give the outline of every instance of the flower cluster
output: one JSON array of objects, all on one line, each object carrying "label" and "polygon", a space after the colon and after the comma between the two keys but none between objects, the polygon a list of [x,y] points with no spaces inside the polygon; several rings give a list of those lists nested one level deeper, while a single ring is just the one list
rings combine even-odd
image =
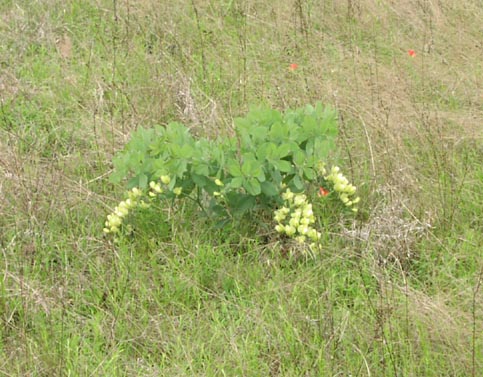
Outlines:
[{"label": "flower cluster", "polygon": [[213,195],[215,198],[218,197],[222,199],[224,198],[223,190],[224,184],[220,179],[216,178],[214,181],[215,185],[220,188],[220,191],[215,191],[214,190]]},{"label": "flower cluster", "polygon": [[315,246],[315,242],[320,239],[321,234],[314,229],[311,225],[315,223],[315,219],[312,206],[307,200],[307,197],[303,194],[296,194],[287,189],[282,195],[284,202],[284,206],[275,211],[274,218],[277,223],[275,230],[281,234],[285,234],[289,237],[293,238],[301,244],[306,242],[307,240],[312,241],[311,248]]},{"label": "flower cluster", "polygon": [[360,201],[360,197],[354,197],[356,191],[356,187],[349,183],[346,177],[340,172],[340,168],[336,166],[332,166],[331,170],[329,175],[324,177],[325,179],[333,184],[334,189],[338,194],[340,200],[348,207],[352,207],[353,212],[359,211],[355,205]]},{"label": "flower cluster", "polygon": [[[137,207],[145,208],[149,207],[149,204],[145,202],[142,198],[144,194],[139,188],[135,187],[127,192],[127,199],[122,201],[115,207],[113,212],[107,216],[107,219],[103,231],[107,234],[112,234],[119,233],[122,224],[124,220],[133,209]],[[149,189],[148,195],[150,198],[154,198],[159,195],[164,193],[164,190],[171,181],[170,176],[161,176],[158,182],[151,181],[149,184],[150,191]],[[172,190],[176,196],[180,195],[182,191],[181,187],[177,187]],[[163,190],[162,184],[165,186]]]},{"label": "flower cluster", "polygon": [[140,198],[143,194],[141,190],[135,187],[128,192],[128,198],[122,201],[115,207],[113,212],[107,216],[104,229],[103,230],[105,234],[114,233],[118,233],[124,219],[129,213],[129,211],[142,203],[146,204],[142,201],[140,201]]}]

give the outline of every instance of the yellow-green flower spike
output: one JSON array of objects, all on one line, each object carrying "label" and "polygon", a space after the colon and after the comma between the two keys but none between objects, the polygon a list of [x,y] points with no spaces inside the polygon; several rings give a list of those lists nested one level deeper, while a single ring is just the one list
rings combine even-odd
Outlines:
[{"label": "yellow-green flower spike", "polygon": [[315,223],[315,216],[314,216],[312,204],[307,201],[307,196],[301,193],[295,194],[288,189],[281,195],[285,202],[285,205],[274,212],[274,218],[277,223],[275,229],[278,233],[285,234],[302,244],[309,240],[313,243],[320,239],[321,234],[311,227],[311,224]]},{"label": "yellow-green flower spike", "polygon": [[[356,193],[356,188],[354,185],[350,184],[346,177],[340,172],[340,168],[334,165],[331,169],[330,174],[324,178],[329,181],[333,183],[334,189],[338,194],[340,200],[348,207],[350,207],[356,204],[360,201],[359,197],[352,199],[351,197]],[[353,212],[358,212],[353,209]]]},{"label": "yellow-green flower spike", "polygon": [[294,217],[289,220],[289,225],[295,228],[297,228],[299,225],[299,219]]},{"label": "yellow-green flower spike", "polygon": [[134,197],[140,197],[142,195],[142,191],[139,188],[135,187],[131,190],[131,191]]},{"label": "yellow-green flower spike", "polygon": [[295,227],[290,225],[286,225],[285,228],[285,232],[289,237],[294,235],[296,233],[296,229]]},{"label": "yellow-green flower spike", "polygon": [[306,237],[303,235],[299,236],[298,236],[295,238],[297,242],[301,244],[305,243]]},{"label": "yellow-green flower spike", "polygon": [[161,188],[160,184],[153,181],[152,180],[149,184],[150,187],[155,193],[160,194],[163,192]]},{"label": "yellow-green flower spike", "polygon": [[284,233],[285,231],[285,227],[283,225],[279,224],[278,223],[275,227],[275,230],[279,233]]},{"label": "yellow-green flower spike", "polygon": [[166,175],[164,175],[160,177],[161,182],[165,185],[168,185],[171,181],[170,177]]},{"label": "yellow-green flower spike", "polygon": [[287,201],[289,201],[293,199],[295,194],[289,189],[288,189],[282,194],[282,198]]}]

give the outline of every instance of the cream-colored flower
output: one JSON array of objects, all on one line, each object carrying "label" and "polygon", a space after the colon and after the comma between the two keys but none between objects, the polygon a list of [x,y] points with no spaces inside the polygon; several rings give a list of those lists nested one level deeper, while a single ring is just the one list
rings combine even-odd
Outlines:
[{"label": "cream-colored flower", "polygon": [[108,221],[108,225],[111,226],[120,226],[122,222],[121,218],[117,215],[115,214],[111,214],[107,216]]},{"label": "cream-colored flower", "polygon": [[182,191],[182,188],[181,187],[177,187],[173,189],[173,193],[177,196],[181,195]]},{"label": "cream-colored flower", "polygon": [[310,218],[306,217],[302,217],[304,218],[300,219],[300,224],[303,225],[307,226],[311,223]]},{"label": "cream-colored flower", "polygon": [[313,211],[312,206],[311,204],[308,204],[303,211],[303,216],[307,218],[309,218],[313,215]]},{"label": "cream-colored flower", "polygon": [[346,184],[339,182],[338,182],[334,185],[334,189],[339,192],[343,192],[346,188]]},{"label": "cream-colored flower", "polygon": [[160,177],[161,182],[165,185],[168,185],[171,181],[170,177],[166,175],[164,175]]},{"label": "cream-colored flower", "polygon": [[124,206],[120,207],[119,206],[114,208],[114,214],[121,218],[127,216],[128,212],[129,212],[127,208],[123,207]]},{"label": "cream-colored flower", "polygon": [[149,204],[142,200],[141,200],[139,204],[140,208],[145,209],[149,208],[150,206]]},{"label": "cream-colored flower", "polygon": [[298,236],[295,238],[296,240],[299,244],[303,244],[305,242],[306,238],[304,235],[300,235],[302,236]]},{"label": "cream-colored flower", "polygon": [[314,241],[317,240],[317,231],[314,229],[312,228],[308,230],[307,235],[310,239]]},{"label": "cream-colored flower", "polygon": [[285,227],[283,225],[279,224],[278,223],[275,227],[275,229],[278,233],[282,233],[282,235],[285,231]]},{"label": "cream-colored flower", "polygon": [[325,166],[325,163],[321,161],[317,164],[317,170],[320,175],[325,176],[327,173]]},{"label": "cream-colored flower", "polygon": [[299,225],[299,218],[294,218],[296,217],[292,218],[291,218],[289,222],[289,225],[295,228],[297,228]]},{"label": "cream-colored flower", "polygon": [[296,228],[290,225],[286,225],[285,228],[285,233],[289,236],[293,236],[296,232]]},{"label": "cream-colored flower", "polygon": [[285,201],[289,201],[293,199],[294,197],[294,193],[289,189],[287,189],[282,195],[282,199],[287,200]]},{"label": "cream-colored flower", "polygon": [[298,233],[303,234],[301,235],[306,235],[309,231],[309,227],[306,225],[299,225],[297,229]]},{"label": "cream-colored flower", "polygon": [[155,182],[151,181],[149,185],[150,187],[154,192],[159,194],[162,193],[162,189],[160,184]]},{"label": "cream-colored flower", "polygon": [[356,187],[351,184],[348,184],[346,190],[346,191],[349,195],[353,195],[356,191]]},{"label": "cream-colored flower", "polygon": [[283,222],[281,221],[285,220],[286,216],[283,212],[278,211],[276,212],[274,217],[275,221],[279,222]]},{"label": "cream-colored flower", "polygon": [[139,188],[135,187],[133,188],[132,188],[131,192],[134,197],[138,197],[142,195],[142,191]]},{"label": "cream-colored flower", "polygon": [[300,206],[305,203],[306,199],[306,196],[303,194],[297,194],[294,199],[294,205],[296,206]]}]

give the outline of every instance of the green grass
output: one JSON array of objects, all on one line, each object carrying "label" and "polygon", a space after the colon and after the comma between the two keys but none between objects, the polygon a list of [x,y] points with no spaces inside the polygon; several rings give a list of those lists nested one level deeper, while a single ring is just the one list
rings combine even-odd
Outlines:
[{"label": "green grass", "polygon": [[[178,375],[287,376],[480,376],[483,371],[483,254],[483,183],[481,27],[483,12],[477,0],[413,5],[378,2],[281,1],[277,3],[250,1],[46,1],[15,1],[0,1],[0,313],[0,376],[174,376]],[[188,206],[136,218],[134,234],[116,244],[101,235],[105,217],[123,196],[124,188],[108,183],[112,158],[136,129],[179,119],[200,135],[230,134],[234,117],[244,115],[250,105],[263,103],[282,110],[320,101],[334,106],[341,116],[338,161],[363,198],[358,218],[342,225],[324,218],[323,251],[317,260],[288,259],[285,248],[262,229],[244,228],[242,223],[218,230]],[[416,58],[409,57],[407,50],[416,49]],[[300,67],[293,72],[288,68],[293,62]]]}]

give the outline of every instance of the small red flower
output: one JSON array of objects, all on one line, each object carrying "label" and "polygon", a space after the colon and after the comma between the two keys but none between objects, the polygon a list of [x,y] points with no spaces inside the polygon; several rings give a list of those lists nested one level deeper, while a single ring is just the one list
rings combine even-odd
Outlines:
[{"label": "small red flower", "polygon": [[324,197],[328,195],[329,195],[330,192],[324,188],[322,187],[320,187],[318,193],[316,194],[320,197]]},{"label": "small red flower", "polygon": [[298,68],[298,64],[294,63],[292,63],[291,65],[290,63],[289,69],[293,71],[297,69]]},{"label": "small red flower", "polygon": [[408,50],[408,52],[409,56],[414,58],[416,56],[416,52],[413,50],[412,49]]}]

